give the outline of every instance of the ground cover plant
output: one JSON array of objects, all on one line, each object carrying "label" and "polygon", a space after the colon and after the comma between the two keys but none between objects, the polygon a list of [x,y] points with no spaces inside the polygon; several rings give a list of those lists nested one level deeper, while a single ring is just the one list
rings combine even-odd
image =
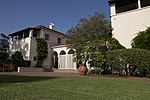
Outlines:
[{"label": "ground cover plant", "polygon": [[6,75],[1,74],[0,77],[0,94],[1,100],[149,100],[150,96],[150,81],[134,80],[117,80],[105,78],[91,78],[71,77],[62,77],[42,76],[34,76],[10,75]]}]

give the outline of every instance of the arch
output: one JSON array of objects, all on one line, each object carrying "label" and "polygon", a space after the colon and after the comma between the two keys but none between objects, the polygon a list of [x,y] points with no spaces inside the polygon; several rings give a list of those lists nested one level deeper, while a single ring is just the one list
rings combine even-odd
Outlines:
[{"label": "arch", "polygon": [[52,65],[54,68],[58,68],[58,54],[55,50],[52,55]]},{"label": "arch", "polygon": [[59,54],[55,51],[54,50],[53,55],[57,55]]},{"label": "arch", "polygon": [[72,49],[71,48],[68,52],[68,54],[74,54],[75,51]]},{"label": "arch", "polygon": [[60,55],[65,55],[66,53],[63,49],[60,53]]}]

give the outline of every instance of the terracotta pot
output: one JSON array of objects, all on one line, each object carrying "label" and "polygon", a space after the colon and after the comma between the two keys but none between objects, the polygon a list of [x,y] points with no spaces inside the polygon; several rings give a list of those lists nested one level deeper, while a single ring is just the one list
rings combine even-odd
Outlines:
[{"label": "terracotta pot", "polygon": [[82,75],[86,75],[88,70],[86,66],[82,65],[80,65],[78,69],[79,74]]}]

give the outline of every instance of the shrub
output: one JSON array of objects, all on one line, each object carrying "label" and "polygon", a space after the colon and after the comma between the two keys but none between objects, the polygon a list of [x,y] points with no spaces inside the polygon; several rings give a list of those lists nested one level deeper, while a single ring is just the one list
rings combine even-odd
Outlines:
[{"label": "shrub", "polygon": [[15,66],[14,70],[17,70],[17,67],[29,67],[31,65],[31,61],[25,60],[24,61],[23,56],[21,52],[17,51],[16,50],[15,54],[13,54],[11,58],[12,58],[13,63]]},{"label": "shrub", "polygon": [[16,51],[15,54],[12,55],[13,62],[15,65],[15,67],[19,67],[23,65],[24,61],[23,56],[21,53],[22,52]]},{"label": "shrub", "polygon": [[144,70],[147,69],[149,69],[150,67],[150,52],[149,50],[139,49],[118,49],[120,50],[116,50],[108,51],[106,54],[106,64],[110,67],[111,67],[112,72],[113,74],[115,70],[120,71],[117,73],[121,74],[125,73],[126,75],[128,74],[132,74],[137,70],[135,69],[142,70],[144,71],[140,71],[140,73],[144,74],[145,72]]},{"label": "shrub", "polygon": [[29,67],[31,65],[31,61],[25,60],[22,67]]}]

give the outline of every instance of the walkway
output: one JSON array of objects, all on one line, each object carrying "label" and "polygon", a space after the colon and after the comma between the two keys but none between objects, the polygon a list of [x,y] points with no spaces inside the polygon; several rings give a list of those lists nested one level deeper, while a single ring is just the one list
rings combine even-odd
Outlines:
[{"label": "walkway", "polygon": [[89,78],[99,78],[106,79],[121,80],[134,80],[145,81],[149,81],[150,83],[150,78],[146,78],[136,77],[119,77],[105,76],[86,76],[80,75],[76,72],[78,71],[66,72],[68,71],[64,72],[66,71],[61,71],[57,72],[19,72],[21,73],[15,72],[0,72],[0,75],[27,75],[31,76],[29,75],[34,76],[49,76],[64,77],[74,77]]}]

